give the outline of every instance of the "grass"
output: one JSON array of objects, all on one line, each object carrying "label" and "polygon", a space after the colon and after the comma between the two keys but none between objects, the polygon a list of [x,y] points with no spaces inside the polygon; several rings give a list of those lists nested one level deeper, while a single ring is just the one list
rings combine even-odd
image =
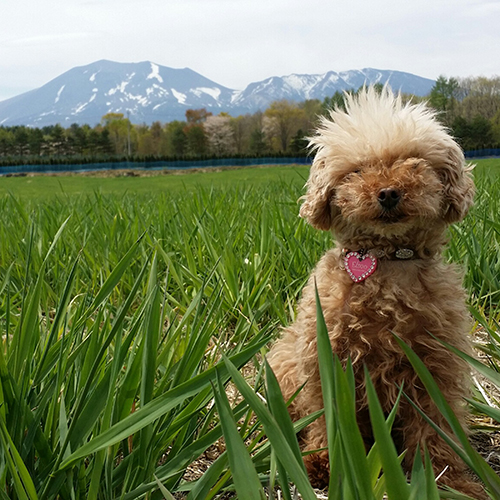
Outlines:
[{"label": "grass", "polygon": [[246,183],[254,185],[271,183],[281,179],[297,182],[300,187],[304,184],[308,174],[308,167],[300,166],[276,166],[272,167],[261,167],[219,170],[203,172],[195,171],[167,171],[148,177],[131,177],[123,175],[119,177],[112,176],[90,175],[51,176],[43,175],[20,177],[0,177],[0,197],[10,193],[17,197],[41,200],[48,200],[55,196],[78,195],[84,195],[98,190],[102,195],[125,193],[130,193],[155,196],[162,193],[187,190],[191,191],[203,187],[223,188]]},{"label": "grass", "polygon": [[[292,430],[279,403],[268,408],[259,402],[255,392],[268,391],[274,401],[279,401],[272,378],[261,365],[267,342],[276,336],[278,327],[293,320],[295,304],[312,267],[331,244],[331,236],[314,230],[297,217],[298,203],[307,174],[306,167],[277,167],[137,178],[47,177],[0,178],[0,331],[0,498],[99,499],[168,498],[169,492],[195,499],[212,498],[229,486],[261,496],[258,483],[291,478],[310,496],[297,455]],[[474,316],[490,334],[483,348],[490,358],[489,377],[498,371],[499,260],[500,228],[498,221],[499,160],[481,160],[475,173],[478,186],[477,204],[467,221],[453,228],[448,257],[467,266],[465,280]],[[223,437],[232,444],[198,480],[186,482],[181,479],[189,465]],[[231,377],[245,397],[228,405],[223,391]],[[250,387],[234,370],[250,362],[255,366]],[[494,413],[494,407],[478,391],[476,411]],[[384,482],[363,485],[364,491],[373,486],[379,499],[384,492]],[[371,456],[366,466],[374,479],[379,462]],[[241,438],[252,459],[242,458]],[[342,470],[347,474],[351,458],[345,455]],[[415,477],[427,477],[424,465]],[[241,466],[248,474],[231,473]],[[332,455],[341,451],[333,442]],[[341,386],[332,389],[344,397]]]}]

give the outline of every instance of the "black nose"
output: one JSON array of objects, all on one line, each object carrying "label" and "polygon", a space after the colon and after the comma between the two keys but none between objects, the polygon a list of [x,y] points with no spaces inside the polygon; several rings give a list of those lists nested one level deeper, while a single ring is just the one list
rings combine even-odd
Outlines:
[{"label": "black nose", "polygon": [[389,188],[385,188],[379,191],[378,196],[378,200],[381,206],[385,209],[389,210],[395,207],[399,202],[401,198],[400,192],[396,189],[391,187]]}]

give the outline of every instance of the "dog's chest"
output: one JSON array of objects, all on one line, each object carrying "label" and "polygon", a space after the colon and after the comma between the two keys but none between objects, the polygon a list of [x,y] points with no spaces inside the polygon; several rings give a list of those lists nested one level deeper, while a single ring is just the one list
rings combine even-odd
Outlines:
[{"label": "dog's chest", "polygon": [[390,351],[394,346],[394,333],[413,343],[428,342],[430,331],[437,336],[451,324],[462,320],[465,312],[465,304],[462,299],[463,292],[456,274],[445,266],[439,265],[434,269],[409,262],[380,262],[375,273],[361,283],[348,282],[343,274],[337,276],[342,284],[337,290],[337,305],[326,311],[325,317],[330,327],[331,341],[344,351],[369,353],[376,345]]}]

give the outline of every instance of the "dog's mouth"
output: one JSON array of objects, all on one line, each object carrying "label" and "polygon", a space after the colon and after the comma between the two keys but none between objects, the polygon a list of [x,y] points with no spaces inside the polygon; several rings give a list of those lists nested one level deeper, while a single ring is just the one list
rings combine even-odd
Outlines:
[{"label": "dog's mouth", "polygon": [[392,224],[404,222],[408,219],[408,215],[405,214],[399,211],[383,211],[376,219],[376,220],[385,224]]}]

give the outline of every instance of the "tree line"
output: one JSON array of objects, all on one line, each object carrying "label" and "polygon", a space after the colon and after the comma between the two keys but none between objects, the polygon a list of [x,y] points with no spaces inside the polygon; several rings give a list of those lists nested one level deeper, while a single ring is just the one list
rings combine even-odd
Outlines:
[{"label": "tree line", "polygon": [[[312,134],[320,116],[326,116],[332,107],[344,107],[345,94],[337,92],[332,96],[322,100],[315,99],[298,102],[286,100],[273,101],[265,111],[233,117],[226,113],[215,115],[205,109],[190,109],[186,111],[185,120],[166,123],[155,122],[150,125],[134,125],[122,113],[110,113],[103,116],[100,123],[95,126],[73,124],[67,128],[57,125],[35,128],[24,126],[0,126],[0,160],[1,164],[71,161],[99,161],[118,158],[137,159],[170,159],[242,156],[293,155],[297,156],[307,154],[307,137]],[[402,98],[414,102],[425,100],[438,111],[439,118],[450,130],[465,150],[473,150],[500,147],[500,77],[489,78],[481,77],[459,78],[440,76],[428,96],[423,98],[406,93]]]}]

